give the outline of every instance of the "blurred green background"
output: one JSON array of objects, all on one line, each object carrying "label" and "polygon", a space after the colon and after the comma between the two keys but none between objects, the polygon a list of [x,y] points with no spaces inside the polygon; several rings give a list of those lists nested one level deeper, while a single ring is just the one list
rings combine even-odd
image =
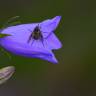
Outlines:
[{"label": "blurred green background", "polygon": [[58,15],[62,15],[62,19],[58,27],[55,32],[58,37],[64,46],[59,50],[53,52],[55,53],[57,59],[59,60],[59,64],[55,65],[46,61],[41,60],[37,59],[31,59],[18,56],[14,55],[10,53],[11,57],[12,55],[12,59],[11,61],[5,53],[1,51],[0,52],[0,68],[11,65],[15,66],[16,68],[15,74],[13,76],[9,81],[4,84],[0,85],[0,96],[96,96],[96,51],[95,53],[96,45],[96,4],[95,0],[0,0],[0,27],[11,17],[19,15],[21,17],[20,20],[24,23],[39,22],[49,18],[52,18]]}]

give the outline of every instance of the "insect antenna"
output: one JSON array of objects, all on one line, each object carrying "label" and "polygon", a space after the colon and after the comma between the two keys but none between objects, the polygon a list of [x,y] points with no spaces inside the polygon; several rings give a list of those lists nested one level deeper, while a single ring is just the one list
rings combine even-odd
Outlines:
[{"label": "insect antenna", "polygon": [[[32,38],[32,33],[31,34],[29,37],[27,42],[29,43]],[[32,31],[33,30],[28,29],[31,33]]]}]

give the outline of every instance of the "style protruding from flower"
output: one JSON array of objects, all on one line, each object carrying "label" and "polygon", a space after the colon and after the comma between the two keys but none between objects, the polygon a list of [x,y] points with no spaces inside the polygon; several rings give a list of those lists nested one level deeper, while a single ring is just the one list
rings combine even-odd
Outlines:
[{"label": "style protruding from flower", "polygon": [[62,16],[57,16],[52,19],[44,20],[43,22],[37,23],[24,24],[8,27],[4,29],[1,33],[4,34],[9,34],[12,36],[7,36],[3,38],[0,39],[0,45],[6,49],[7,50],[15,54],[27,57],[39,58],[45,60],[49,61],[53,63],[58,63],[58,62],[53,53],[52,50],[58,49],[62,47],[62,45],[60,41],[58,39],[54,33],[54,32],[58,25],[60,21],[61,17]]}]

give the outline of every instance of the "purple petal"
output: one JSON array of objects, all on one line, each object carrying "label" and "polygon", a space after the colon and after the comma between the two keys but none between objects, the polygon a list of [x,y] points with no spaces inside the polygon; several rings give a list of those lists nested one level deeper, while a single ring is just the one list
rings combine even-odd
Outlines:
[{"label": "purple petal", "polygon": [[52,33],[47,37],[49,38],[45,39],[45,45],[49,47],[47,48],[54,49],[58,49],[62,47],[62,44],[61,43],[55,35],[56,34]]},{"label": "purple petal", "polygon": [[39,58],[45,60],[47,60],[53,63],[57,63],[58,62],[55,57],[53,53],[50,51],[44,48],[37,47],[33,47],[32,45],[32,47],[27,44],[26,45],[24,44],[19,43],[15,42],[14,42],[9,39],[4,38],[4,40],[3,38],[0,42],[1,46],[5,48],[7,50],[15,54],[22,56],[28,57]]},{"label": "purple petal", "polygon": [[52,19],[46,20],[40,23],[40,27],[43,34],[44,39],[45,38],[52,32],[56,29],[60,21],[61,17],[62,16],[57,16]]},{"label": "purple petal", "polygon": [[36,24],[30,24],[32,25],[28,24],[29,25],[25,24],[24,25],[20,25],[6,28],[6,29],[1,32],[4,33],[11,34],[11,36],[8,36],[4,38],[0,39],[0,45],[6,49],[7,50],[15,54],[28,57],[40,58],[44,60],[47,60],[53,63],[57,63],[57,61],[53,53],[45,46],[43,46],[42,42],[38,40],[35,40],[33,44],[32,45],[32,41],[29,43],[27,42],[29,37],[31,33],[28,29],[32,28],[30,29],[32,30],[38,25]]},{"label": "purple petal", "polygon": [[[25,24],[9,27],[3,30],[2,31],[1,33],[9,34],[12,36],[8,36],[0,39],[0,45],[4,47],[7,50],[15,54],[28,57],[40,58],[44,60],[47,60],[51,62],[56,63],[58,62],[55,57],[51,50],[53,49],[57,49],[61,48],[62,45],[61,44],[57,37],[54,35],[53,31],[55,30],[59,23],[61,18],[61,16],[57,16],[52,19],[46,20],[40,23],[36,23],[29,24]],[[40,31],[42,32],[43,36],[43,40],[35,40],[33,39],[28,43],[29,38],[36,26],[38,26],[38,24],[39,24],[40,28],[41,28]]]},{"label": "purple petal", "polygon": [[[38,24],[36,23],[36,24],[22,24],[22,25],[12,26],[12,27],[9,27],[3,30],[2,33],[9,34],[13,35],[11,37],[9,36],[9,37],[6,37],[12,40],[12,41],[19,42],[19,43],[27,43],[28,39],[31,33],[33,33],[30,30],[32,30],[33,32],[34,29]],[[31,29],[29,30],[29,29]]]}]

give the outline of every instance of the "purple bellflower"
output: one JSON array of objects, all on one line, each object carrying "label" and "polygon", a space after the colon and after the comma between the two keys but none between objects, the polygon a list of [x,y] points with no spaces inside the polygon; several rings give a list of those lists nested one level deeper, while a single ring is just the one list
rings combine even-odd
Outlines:
[{"label": "purple bellflower", "polygon": [[58,62],[54,55],[52,51],[54,49],[58,49],[62,47],[62,45],[56,36],[55,37],[54,31],[57,27],[60,21],[61,17],[62,16],[57,16],[52,19],[49,19],[39,23],[24,24],[8,27],[2,30],[1,34],[10,34],[10,36],[7,36],[3,38],[0,38],[0,45],[7,50],[15,54],[27,57],[39,58],[45,60],[49,61],[53,63],[58,63]]}]

